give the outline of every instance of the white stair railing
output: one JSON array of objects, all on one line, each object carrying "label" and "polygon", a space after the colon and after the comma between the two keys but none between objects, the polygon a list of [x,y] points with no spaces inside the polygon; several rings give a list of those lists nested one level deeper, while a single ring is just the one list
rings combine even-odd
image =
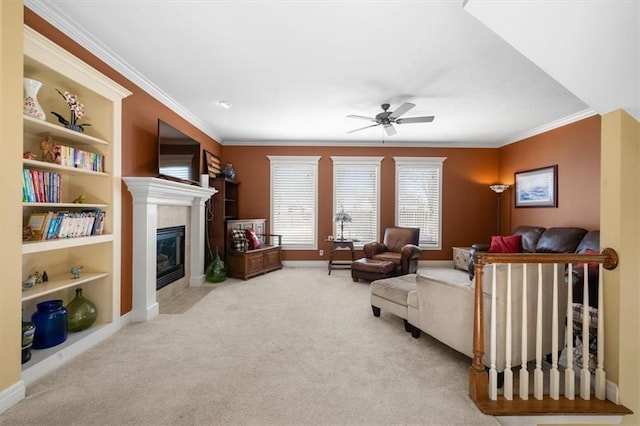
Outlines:
[{"label": "white stair railing", "polygon": [[[540,262],[530,262],[536,255],[529,255],[527,263],[515,262],[512,255],[504,262],[497,261],[500,257],[494,255],[486,261],[492,265],[491,284],[490,341],[488,383],[488,399],[495,401],[499,397],[497,362],[498,357],[497,347],[504,348],[504,377],[502,393],[504,400],[511,401],[514,396],[514,378],[512,370],[513,345],[519,345],[521,352],[520,366],[518,378],[518,398],[527,401],[530,392],[529,385],[530,376],[533,375],[533,397],[539,401],[545,398],[545,368],[548,373],[548,399],[559,400],[562,392],[565,399],[575,400],[576,373],[574,369],[574,339],[573,268],[573,263],[583,263],[583,295],[580,339],[582,343],[582,363],[580,371],[580,399],[589,400],[591,396],[591,372],[589,368],[590,327],[597,325],[597,366],[595,372],[595,397],[604,401],[606,392],[606,374],[604,368],[604,295],[603,282],[604,262],[603,255],[555,255],[562,260],[567,257],[567,261],[555,262],[548,258],[540,258]],[[528,322],[530,310],[528,292],[528,267],[537,267],[537,276],[535,316],[535,368],[530,372],[528,354],[529,331]],[[504,337],[504,345],[498,345],[499,333],[497,305],[499,285],[497,275],[497,268],[500,263],[507,263]],[[598,262],[598,301],[597,322],[591,318],[589,306],[589,277],[588,262]],[[513,340],[512,304],[520,302],[521,306],[520,326],[521,336],[520,342]],[[512,263],[522,264],[521,296],[519,300],[514,300]],[[553,263],[553,276],[550,296],[547,283],[543,282],[543,267],[544,263]],[[550,365],[543,369],[543,338],[551,341]],[[565,291],[567,296],[566,309],[566,330],[565,319],[559,316],[560,301],[559,291]],[[566,353],[562,388],[559,355],[562,348]],[[550,312],[551,318],[543,318],[543,305],[551,302],[551,309],[546,308],[546,312]],[[562,276],[566,277],[567,285],[561,286],[559,280]],[[563,348],[559,347],[559,337],[564,334]],[[479,272],[483,271],[480,264]]]}]

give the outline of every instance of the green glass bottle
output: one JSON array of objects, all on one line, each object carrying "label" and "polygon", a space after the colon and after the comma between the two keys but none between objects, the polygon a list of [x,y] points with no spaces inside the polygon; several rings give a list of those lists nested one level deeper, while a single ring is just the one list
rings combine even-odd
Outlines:
[{"label": "green glass bottle", "polygon": [[217,247],[216,248],[216,255],[214,259],[211,264],[207,267],[206,274],[206,280],[213,283],[217,283],[227,280],[225,265],[219,255]]},{"label": "green glass bottle", "polygon": [[68,316],[67,323],[67,330],[71,332],[75,332],[84,330],[90,327],[97,319],[97,310],[95,304],[83,296],[81,288],[77,288],[75,297],[66,307]]},{"label": "green glass bottle", "polygon": [[34,337],[35,327],[32,322],[22,320],[22,359],[21,363],[23,364],[27,362],[31,359],[31,349]]}]

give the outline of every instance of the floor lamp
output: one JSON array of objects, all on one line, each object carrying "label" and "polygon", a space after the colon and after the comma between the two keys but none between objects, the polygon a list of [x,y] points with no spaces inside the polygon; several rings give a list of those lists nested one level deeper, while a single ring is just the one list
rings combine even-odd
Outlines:
[{"label": "floor lamp", "polygon": [[490,185],[490,189],[494,191],[497,195],[498,200],[497,201],[497,235],[501,235],[501,197],[502,193],[508,189],[510,185],[498,184]]}]

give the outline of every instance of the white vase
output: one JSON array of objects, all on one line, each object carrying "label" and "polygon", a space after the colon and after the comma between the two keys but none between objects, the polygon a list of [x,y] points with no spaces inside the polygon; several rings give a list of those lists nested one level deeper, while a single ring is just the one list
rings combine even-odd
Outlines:
[{"label": "white vase", "polygon": [[25,95],[23,105],[23,114],[42,120],[46,120],[46,116],[44,111],[38,102],[37,96],[38,92],[42,86],[42,82],[28,78],[24,78],[23,81]]}]

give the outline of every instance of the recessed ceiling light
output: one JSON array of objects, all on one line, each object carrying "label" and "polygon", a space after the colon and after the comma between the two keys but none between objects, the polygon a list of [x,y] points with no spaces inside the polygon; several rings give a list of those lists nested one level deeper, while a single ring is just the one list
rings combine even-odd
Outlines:
[{"label": "recessed ceiling light", "polygon": [[232,107],[232,103],[228,101],[222,100],[223,101],[219,101],[218,104],[219,106],[225,109],[229,109]]}]

